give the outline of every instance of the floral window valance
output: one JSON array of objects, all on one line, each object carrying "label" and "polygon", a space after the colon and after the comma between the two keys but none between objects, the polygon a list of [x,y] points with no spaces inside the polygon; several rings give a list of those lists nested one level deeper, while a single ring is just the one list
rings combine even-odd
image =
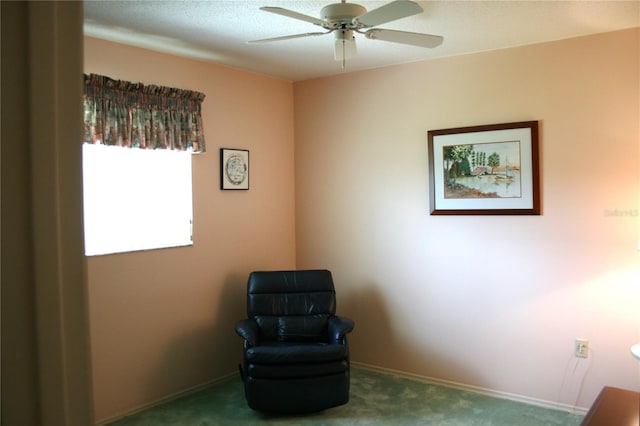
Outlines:
[{"label": "floral window valance", "polygon": [[84,74],[84,103],[85,143],[111,145],[148,149],[167,149],[198,152],[205,152],[205,145],[201,114],[201,105],[205,95],[199,92],[118,80],[95,74]]}]

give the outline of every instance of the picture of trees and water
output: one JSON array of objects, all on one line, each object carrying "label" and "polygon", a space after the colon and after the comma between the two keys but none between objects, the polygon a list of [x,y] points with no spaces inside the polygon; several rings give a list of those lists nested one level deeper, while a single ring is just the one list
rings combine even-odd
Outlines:
[{"label": "picture of trees and water", "polygon": [[507,141],[503,142],[494,142],[443,146],[444,198],[453,199],[486,198],[520,198],[522,193],[520,173],[521,169],[521,162],[520,141]]}]

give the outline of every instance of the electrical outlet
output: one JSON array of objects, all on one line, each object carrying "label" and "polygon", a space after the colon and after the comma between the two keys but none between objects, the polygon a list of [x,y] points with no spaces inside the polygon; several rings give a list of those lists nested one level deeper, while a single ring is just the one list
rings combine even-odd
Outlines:
[{"label": "electrical outlet", "polygon": [[587,339],[577,338],[576,337],[574,348],[574,353],[575,357],[584,358],[588,358],[589,352],[589,343]]}]

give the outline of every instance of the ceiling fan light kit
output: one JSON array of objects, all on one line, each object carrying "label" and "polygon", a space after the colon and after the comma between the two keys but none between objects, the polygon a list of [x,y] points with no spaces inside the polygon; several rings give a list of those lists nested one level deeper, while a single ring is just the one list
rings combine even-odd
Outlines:
[{"label": "ceiling fan light kit", "polygon": [[345,68],[347,59],[350,59],[356,56],[357,52],[353,30],[343,29],[334,32],[335,40],[334,59],[337,61],[341,61],[343,70]]},{"label": "ceiling fan light kit", "polygon": [[415,2],[408,0],[396,0],[368,12],[363,6],[342,0],[342,2],[328,5],[321,9],[321,19],[279,7],[262,7],[261,10],[310,23],[322,27],[326,32],[315,32],[276,37],[252,41],[248,43],[261,43],[286,40],[327,34],[333,32],[335,36],[334,51],[334,60],[342,62],[342,69],[346,67],[346,60],[356,56],[355,33],[363,34],[367,39],[385,41],[427,48],[433,48],[443,43],[443,37],[435,35],[377,28],[372,27],[423,12],[422,8]]}]

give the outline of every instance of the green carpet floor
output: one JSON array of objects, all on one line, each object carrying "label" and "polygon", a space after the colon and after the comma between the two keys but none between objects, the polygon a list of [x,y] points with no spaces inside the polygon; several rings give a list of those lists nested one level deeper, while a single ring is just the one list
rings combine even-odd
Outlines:
[{"label": "green carpet floor", "polygon": [[261,414],[248,408],[243,393],[243,386],[239,378],[221,383],[194,394],[125,418],[110,424],[120,426],[167,426],[171,425],[190,426],[235,425],[315,426],[326,425],[391,425],[396,426],[413,425],[462,426],[512,426],[579,425],[583,416],[545,408],[424,383],[419,381],[352,367],[350,400],[348,404],[311,415],[297,416],[278,416]]}]

